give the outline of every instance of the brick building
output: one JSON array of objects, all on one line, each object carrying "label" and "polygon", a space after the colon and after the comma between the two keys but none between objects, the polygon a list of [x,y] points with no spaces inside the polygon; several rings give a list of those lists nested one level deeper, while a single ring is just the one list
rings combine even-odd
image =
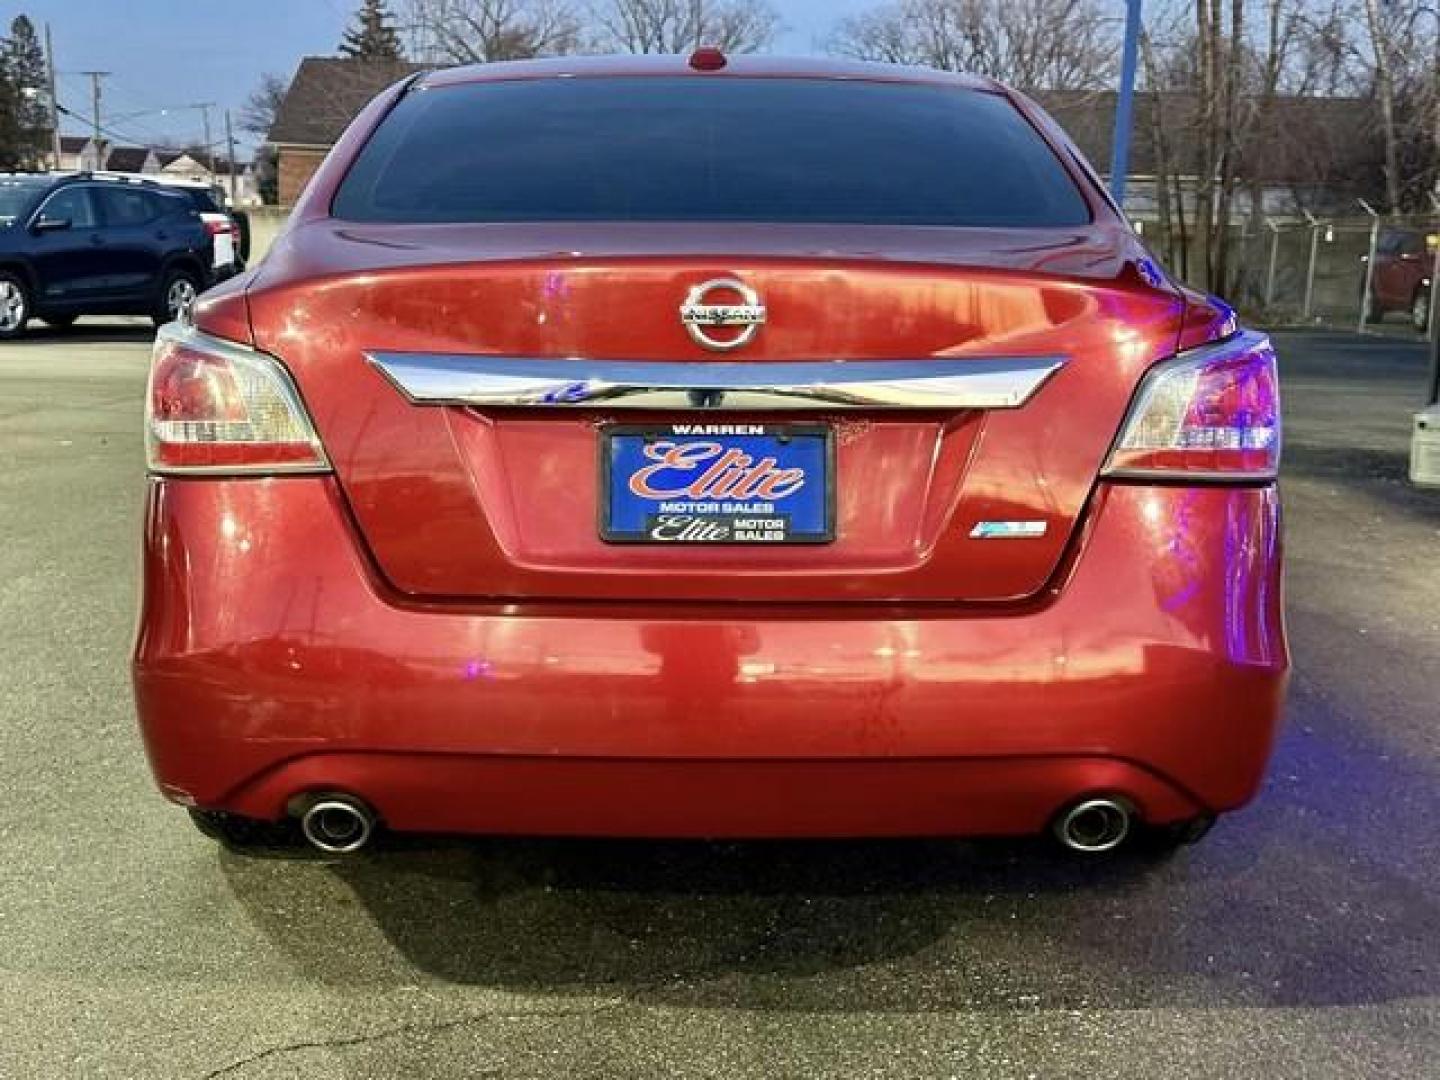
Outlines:
[{"label": "brick building", "polygon": [[406,62],[380,62],[329,57],[307,57],[302,60],[279,108],[267,141],[277,149],[278,199],[281,206],[291,206],[332,145],[369,100],[386,87],[424,67]]}]

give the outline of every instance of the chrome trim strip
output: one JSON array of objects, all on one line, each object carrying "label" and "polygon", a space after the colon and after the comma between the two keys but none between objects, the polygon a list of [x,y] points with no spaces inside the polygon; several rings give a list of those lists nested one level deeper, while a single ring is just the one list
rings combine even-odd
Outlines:
[{"label": "chrome trim strip", "polygon": [[726,409],[730,410],[870,408],[879,409],[1008,409],[1021,407],[1065,362],[1064,358],[964,359],[948,358],[886,361],[724,362],[608,361],[576,358],[532,359],[463,355],[375,352],[366,356],[412,403],[542,408],[603,406],[608,409]]}]

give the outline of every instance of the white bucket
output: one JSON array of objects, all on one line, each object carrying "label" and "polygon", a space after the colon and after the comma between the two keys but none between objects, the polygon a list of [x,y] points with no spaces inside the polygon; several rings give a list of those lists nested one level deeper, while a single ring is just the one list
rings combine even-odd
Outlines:
[{"label": "white bucket", "polygon": [[1410,464],[1410,478],[1415,485],[1430,487],[1440,487],[1440,403],[1415,415]]}]

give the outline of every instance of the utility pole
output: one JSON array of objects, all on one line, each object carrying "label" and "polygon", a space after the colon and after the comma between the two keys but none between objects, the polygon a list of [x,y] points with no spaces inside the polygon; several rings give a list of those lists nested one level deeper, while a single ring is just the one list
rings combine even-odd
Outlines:
[{"label": "utility pole", "polygon": [[62,147],[59,122],[59,111],[56,78],[56,68],[50,26],[48,21],[45,25],[45,44],[47,67],[50,121],[51,121],[53,169],[59,170],[61,165],[61,155]]},{"label": "utility pole", "polygon": [[1121,77],[1117,98],[1111,162],[1110,187],[1113,200],[1123,209],[1129,165],[1129,153],[1132,131],[1133,100],[1137,66],[1138,42],[1141,30],[1142,0],[1127,0],[1127,11],[1122,56]]},{"label": "utility pole", "polygon": [[101,128],[101,102],[102,96],[101,79],[112,75],[107,71],[92,71],[80,72],[91,79],[92,89],[92,111],[93,141],[96,157],[95,170],[103,169],[106,157]]},{"label": "utility pole", "polygon": [[227,149],[229,181],[229,192],[232,206],[237,203],[235,144],[232,126],[230,109],[226,109],[224,114]]},{"label": "utility pole", "polygon": [[215,103],[211,102],[195,103],[187,107],[197,109],[202,113],[205,151],[209,170],[212,177],[216,174],[215,159],[213,145],[211,139],[210,109],[215,107]]}]

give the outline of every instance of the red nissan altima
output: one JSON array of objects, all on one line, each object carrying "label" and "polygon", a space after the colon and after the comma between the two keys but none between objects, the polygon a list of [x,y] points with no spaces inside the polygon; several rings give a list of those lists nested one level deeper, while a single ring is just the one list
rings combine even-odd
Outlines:
[{"label": "red nissan altima", "polygon": [[237,843],[295,828],[327,852],[360,849],[378,828],[435,832],[697,837],[1053,834],[1072,849],[1097,853],[1137,836],[1176,845],[1255,795],[1273,743],[1287,676],[1276,472],[1281,439],[1275,361],[1268,341],[1159,269],[1065,134],[1025,97],[985,79],[865,64],[726,57],[705,49],[690,58],[567,59],[461,68],[412,77],[375,98],[327,157],[269,256],[159,334],[148,393],[144,591],[133,668],[140,720],[159,787],[210,833]]}]

